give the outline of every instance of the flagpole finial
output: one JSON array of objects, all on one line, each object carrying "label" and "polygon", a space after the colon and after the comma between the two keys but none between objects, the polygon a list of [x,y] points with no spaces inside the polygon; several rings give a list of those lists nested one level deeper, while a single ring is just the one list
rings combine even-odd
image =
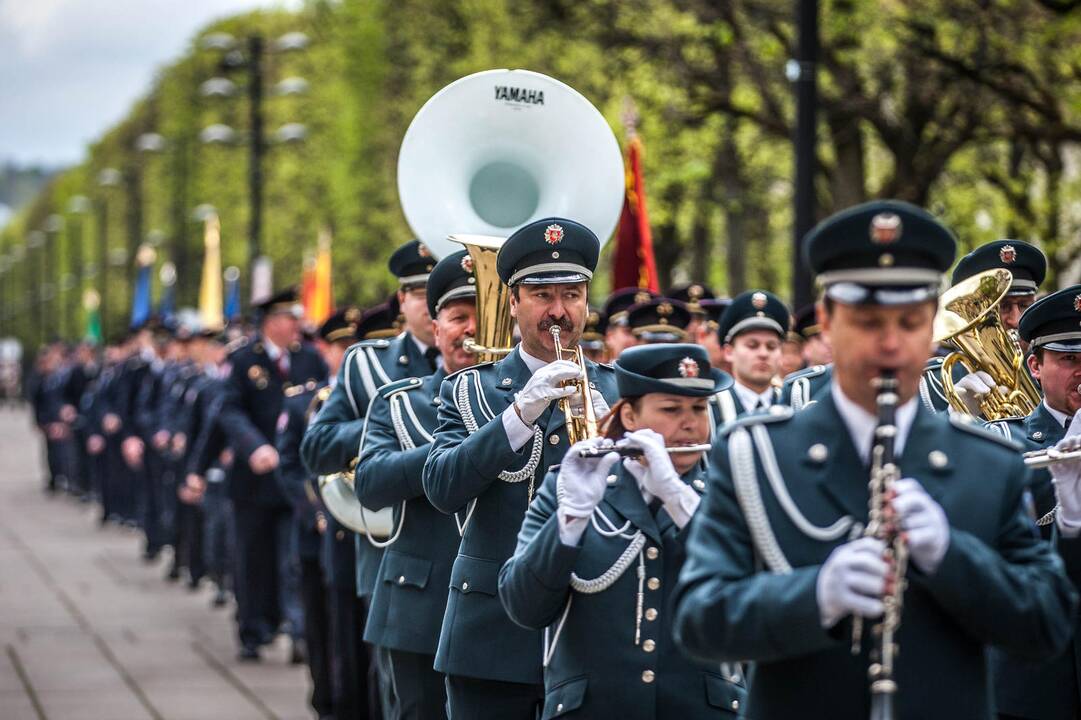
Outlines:
[{"label": "flagpole finial", "polygon": [[637,134],[637,127],[639,116],[636,105],[633,99],[630,95],[625,95],[623,99],[623,108],[621,117],[627,139],[633,139]]}]

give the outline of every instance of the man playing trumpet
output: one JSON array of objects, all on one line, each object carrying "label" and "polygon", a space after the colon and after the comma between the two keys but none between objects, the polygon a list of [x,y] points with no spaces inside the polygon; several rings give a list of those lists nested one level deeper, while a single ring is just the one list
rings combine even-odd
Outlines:
[{"label": "man playing trumpet", "polygon": [[[449,596],[436,656],[436,669],[446,674],[450,717],[532,720],[543,697],[539,632],[513,624],[497,598],[498,571],[513,551],[520,522],[548,469],[558,464],[569,447],[566,416],[556,401],[582,392],[565,384],[581,374],[578,363],[557,359],[552,327],[558,327],[562,347],[576,348],[586,321],[588,282],[597,263],[600,244],[593,231],[578,223],[558,217],[533,222],[516,231],[499,250],[497,268],[501,281],[512,289],[511,312],[519,324],[522,341],[504,359],[448,375],[440,391],[439,424],[423,474],[423,487],[432,505],[446,513],[457,513],[463,526],[461,544],[451,572]],[[597,417],[608,411],[603,398],[616,399],[612,368],[585,361]]]}]

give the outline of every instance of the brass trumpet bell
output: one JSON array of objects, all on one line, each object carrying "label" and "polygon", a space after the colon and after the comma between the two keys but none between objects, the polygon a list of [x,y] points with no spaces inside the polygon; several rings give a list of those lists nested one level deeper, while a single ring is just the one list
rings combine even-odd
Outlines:
[{"label": "brass trumpet bell", "polygon": [[1012,281],[1012,274],[1004,269],[993,269],[975,275],[953,286],[941,296],[934,326],[934,341],[948,343],[958,348],[945,359],[941,368],[941,379],[946,396],[952,408],[967,414],[968,409],[958,394],[954,385],[952,371],[959,362],[971,372],[984,371],[1005,393],[990,392],[980,400],[980,409],[987,421],[1029,415],[1039,403],[1041,397],[1023,364],[1023,354],[1017,341],[1002,323],[997,304],[1006,296]]}]

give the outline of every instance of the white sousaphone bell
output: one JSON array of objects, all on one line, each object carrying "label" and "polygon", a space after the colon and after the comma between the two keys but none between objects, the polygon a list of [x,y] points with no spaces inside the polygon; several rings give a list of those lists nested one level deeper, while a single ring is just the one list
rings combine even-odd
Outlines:
[{"label": "white sousaphone bell", "polygon": [[[474,73],[448,85],[432,96],[416,114],[404,136],[398,160],[398,186],[400,203],[411,230],[438,259],[466,247],[473,259],[477,288],[477,351],[481,360],[495,359],[511,345],[512,322],[506,290],[495,273],[495,258],[501,244],[516,229],[532,221],[551,216],[571,218],[591,229],[604,245],[611,236],[621,213],[625,187],[624,166],[619,144],[605,118],[585,97],[561,81],[533,71],[497,69]],[[389,537],[394,529],[390,507],[377,512],[362,508],[354,495],[351,472],[320,477],[321,494],[328,511],[345,526],[374,540]]]}]

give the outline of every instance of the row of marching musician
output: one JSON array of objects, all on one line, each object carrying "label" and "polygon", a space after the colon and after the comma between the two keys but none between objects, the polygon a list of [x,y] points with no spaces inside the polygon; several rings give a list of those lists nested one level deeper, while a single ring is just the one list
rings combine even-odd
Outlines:
[{"label": "row of marching musician", "polygon": [[[385,711],[395,717],[836,717],[1067,717],[1078,699],[1071,635],[1077,607],[1070,553],[1081,523],[1081,461],[1062,455],[1076,446],[1068,437],[1049,457],[1024,459],[1011,434],[1045,447],[1064,437],[1063,422],[1081,402],[1072,363],[1081,344],[1081,287],[1060,291],[1032,305],[1045,266],[1035,247],[1012,241],[985,246],[962,260],[939,310],[939,288],[956,252],[953,234],[929,213],[902,202],[880,201],[849,209],[821,223],[805,240],[804,253],[824,292],[808,330],[832,343],[832,361],[775,381],[789,334],[789,310],[770,292],[756,289],[734,298],[716,318],[698,316],[708,342],[687,343],[686,325],[672,319],[687,306],[668,298],[641,298],[608,329],[638,337],[608,365],[587,360],[588,288],[600,248],[595,234],[569,218],[549,218],[522,226],[499,249],[497,267],[520,338],[497,360],[479,363],[471,345],[478,323],[472,256],[464,250],[435,262],[414,246],[416,266],[399,273],[408,331],[392,339],[361,341],[345,353],[332,388],[299,442],[299,454],[312,475],[349,471],[360,509],[356,548],[358,609]],[[971,345],[967,365],[932,356],[936,338],[965,348],[964,330],[1018,328],[1029,378],[1042,384],[1047,397],[1023,400]],[[1033,414],[986,429],[973,420],[991,394]],[[408,323],[410,301],[427,307],[430,327]]]}]

